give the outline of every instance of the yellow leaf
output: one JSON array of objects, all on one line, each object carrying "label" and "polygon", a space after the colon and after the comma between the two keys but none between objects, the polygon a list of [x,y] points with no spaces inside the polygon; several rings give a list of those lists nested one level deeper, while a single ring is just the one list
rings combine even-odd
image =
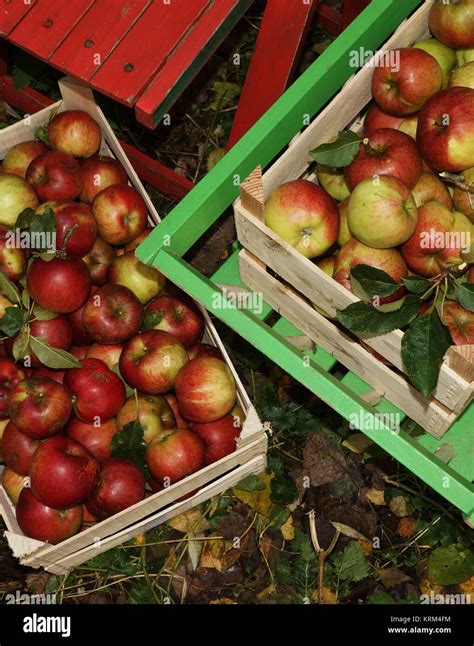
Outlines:
[{"label": "yellow leaf", "polygon": [[220,599],[212,600],[208,603],[211,605],[235,605],[238,603],[234,600],[229,598],[224,598]]},{"label": "yellow leaf", "polygon": [[258,475],[259,480],[266,486],[263,489],[248,491],[241,490],[236,487],[233,488],[233,494],[240,500],[262,515],[267,516],[272,506],[270,498],[271,491],[270,486],[271,479],[275,476],[273,474],[269,474],[264,472],[264,473]]},{"label": "yellow leaf", "polygon": [[292,516],[290,515],[285,523],[280,528],[284,539],[290,541],[294,539],[295,537],[295,530]]},{"label": "yellow leaf", "polygon": [[466,581],[460,584],[459,585],[460,591],[466,595],[467,595],[467,601],[470,603],[474,604],[474,576],[472,576]]},{"label": "yellow leaf", "polygon": [[375,489],[376,488],[365,489],[364,494],[368,501],[375,505],[385,505],[384,492],[383,490]]},{"label": "yellow leaf", "polygon": [[344,446],[353,452],[358,453],[363,453],[367,448],[373,444],[373,441],[368,438],[365,434],[361,433],[354,433],[341,443]]},{"label": "yellow leaf", "polygon": [[208,524],[202,516],[202,511],[200,507],[196,507],[176,516],[169,521],[169,525],[174,529],[183,533],[196,533],[208,527]]},{"label": "yellow leaf", "polygon": [[271,583],[270,585],[265,588],[257,594],[257,598],[261,601],[265,601],[271,595],[276,593],[276,587],[274,583]]},{"label": "yellow leaf", "polygon": [[240,558],[241,554],[240,550],[234,548],[232,542],[217,538],[213,539],[206,541],[202,550],[199,565],[203,568],[212,568],[221,571],[228,569],[230,567]]},{"label": "yellow leaf", "polygon": [[142,545],[144,542],[145,544],[145,534],[143,533],[139,533],[135,538],[135,544],[138,545]]}]

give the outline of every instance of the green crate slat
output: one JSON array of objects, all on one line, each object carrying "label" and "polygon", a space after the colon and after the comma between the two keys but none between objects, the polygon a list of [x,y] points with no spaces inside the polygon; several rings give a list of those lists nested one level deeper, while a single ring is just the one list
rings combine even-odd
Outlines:
[{"label": "green crate slat", "polygon": [[[332,355],[321,348],[317,347],[316,351],[312,353],[304,353],[305,355],[310,357],[313,362],[328,372],[330,370],[337,364],[337,362]],[[301,331],[285,318],[281,317],[272,327],[273,331],[285,337],[301,335]]]},{"label": "green crate slat", "polygon": [[[340,381],[346,385],[355,393],[360,396],[369,392],[374,391],[372,387],[355,374],[349,371]],[[399,416],[397,421],[401,422],[407,417],[404,413],[388,400],[383,397],[378,404],[374,406],[378,413],[391,414],[395,414]]]}]

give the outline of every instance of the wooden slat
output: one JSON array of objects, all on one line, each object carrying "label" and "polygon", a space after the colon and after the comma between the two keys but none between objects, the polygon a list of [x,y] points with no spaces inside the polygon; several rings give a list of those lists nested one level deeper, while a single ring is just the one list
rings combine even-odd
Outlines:
[{"label": "wooden slat", "polygon": [[135,106],[137,120],[150,128],[154,128],[162,117],[172,105],[222,41],[253,0],[221,0],[212,3],[171,55],[159,73],[146,89]]},{"label": "wooden slat", "polygon": [[51,64],[64,71],[87,82],[103,63],[150,4],[153,0],[128,0],[124,1],[110,0],[96,0],[96,2],[69,34],[50,59]]},{"label": "wooden slat", "polygon": [[209,0],[173,0],[168,4],[156,0],[143,14],[101,67],[92,77],[92,85],[105,94],[127,105],[133,105],[151,79],[161,68],[170,54],[209,4]]},{"label": "wooden slat", "polygon": [[283,0],[268,1],[260,27],[255,47],[247,74],[228,142],[227,149],[231,148],[284,92],[295,68],[300,50],[317,4],[317,0],[311,0],[307,3]]},{"label": "wooden slat", "polygon": [[23,0],[0,0],[0,36],[5,37],[15,28],[20,21],[32,8],[36,1],[37,0],[33,0],[28,4]]},{"label": "wooden slat", "polygon": [[94,3],[94,0],[37,0],[35,5],[9,36],[9,40],[27,51],[44,60],[48,60],[78,22]]}]

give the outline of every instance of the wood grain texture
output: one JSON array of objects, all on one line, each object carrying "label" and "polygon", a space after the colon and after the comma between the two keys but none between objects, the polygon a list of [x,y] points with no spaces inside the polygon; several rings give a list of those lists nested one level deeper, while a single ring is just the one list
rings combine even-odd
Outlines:
[{"label": "wood grain texture", "polygon": [[32,0],[29,4],[22,0],[0,0],[0,37],[7,37],[20,21],[32,8],[36,2],[36,0]]}]

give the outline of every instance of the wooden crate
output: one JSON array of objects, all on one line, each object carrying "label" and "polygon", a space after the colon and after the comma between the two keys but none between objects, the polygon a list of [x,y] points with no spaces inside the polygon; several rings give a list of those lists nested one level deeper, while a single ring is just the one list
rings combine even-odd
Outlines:
[{"label": "wooden crate", "polygon": [[[315,310],[309,302],[315,303],[331,317],[359,298],[337,283],[264,224],[264,203],[273,189],[285,181],[303,177],[315,180],[314,163],[308,152],[349,126],[356,131],[361,129],[360,114],[371,99],[371,80],[373,69],[369,63],[349,79],[332,101],[303,132],[293,139],[288,148],[263,176],[259,167],[241,185],[241,197],[235,202],[234,209],[238,240],[244,248],[240,253],[239,264],[241,277],[244,283],[254,290],[262,292],[266,302],[300,329],[306,335],[370,385],[378,393],[384,396],[435,437],[440,438],[470,402],[474,393],[474,346],[454,346],[449,349],[442,365],[437,386],[429,401],[410,384],[404,375],[400,349],[402,334],[400,330],[381,335],[362,333],[356,335],[393,364],[394,368],[386,366],[360,345],[358,341]],[[412,17],[405,21],[380,50],[385,51],[398,47],[406,47],[428,35],[428,14],[433,0],[428,0]],[[267,273],[268,266],[278,277]]]},{"label": "wooden crate", "polygon": [[[232,372],[237,384],[237,399],[246,416],[235,452],[189,476],[160,492],[152,495],[118,514],[94,525],[57,545],[42,543],[25,536],[21,531],[16,520],[14,507],[4,489],[0,486],[0,511],[8,530],[5,534],[14,555],[19,558],[21,563],[33,567],[42,567],[51,573],[62,574],[98,554],[102,553],[224,491],[248,475],[263,471],[266,464],[267,439],[259,419],[206,310],[198,304],[205,318],[206,328],[203,340],[219,348]],[[74,79],[67,77],[59,82],[63,100],[44,109],[3,130],[0,135],[0,159],[4,158],[7,152],[14,144],[34,138],[36,128],[47,123],[53,112],[68,109],[86,110],[99,124],[103,135],[101,154],[115,157],[126,170],[131,184],[139,191],[147,205],[151,224],[158,224],[161,219],[102,112],[95,102],[91,91]],[[197,489],[196,493],[184,501],[177,500]]]}]

